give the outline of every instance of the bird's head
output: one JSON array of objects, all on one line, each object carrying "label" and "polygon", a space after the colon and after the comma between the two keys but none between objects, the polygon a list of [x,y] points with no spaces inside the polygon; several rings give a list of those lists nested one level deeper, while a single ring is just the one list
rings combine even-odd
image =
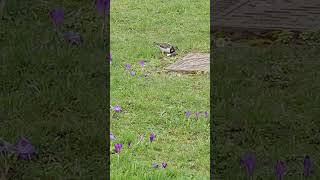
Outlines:
[{"label": "bird's head", "polygon": [[174,53],[177,49],[177,48],[172,46],[170,49],[170,53]]},{"label": "bird's head", "polygon": [[172,46],[173,51],[179,50],[177,46]]}]

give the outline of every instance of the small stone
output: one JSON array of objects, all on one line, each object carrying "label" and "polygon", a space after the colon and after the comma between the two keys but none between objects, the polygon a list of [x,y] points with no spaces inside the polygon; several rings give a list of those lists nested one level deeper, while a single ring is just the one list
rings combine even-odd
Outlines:
[{"label": "small stone", "polygon": [[184,57],[173,64],[169,65],[166,69],[166,70],[175,72],[184,73],[190,73],[205,72],[209,72],[210,68],[210,54],[202,53],[189,53]]}]

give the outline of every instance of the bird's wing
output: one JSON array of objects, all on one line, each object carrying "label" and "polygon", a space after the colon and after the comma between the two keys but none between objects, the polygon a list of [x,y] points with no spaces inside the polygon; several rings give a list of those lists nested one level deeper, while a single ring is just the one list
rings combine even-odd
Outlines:
[{"label": "bird's wing", "polygon": [[166,49],[171,47],[171,45],[167,43],[160,43],[154,42],[154,45],[159,46],[161,48],[162,48]]},{"label": "bird's wing", "polygon": [[162,48],[168,48],[172,47],[170,44],[166,43],[162,43],[158,45]]}]

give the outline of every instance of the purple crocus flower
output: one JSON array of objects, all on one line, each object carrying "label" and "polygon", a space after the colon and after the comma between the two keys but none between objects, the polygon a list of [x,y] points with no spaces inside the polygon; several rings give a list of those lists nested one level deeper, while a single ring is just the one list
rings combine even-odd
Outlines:
[{"label": "purple crocus flower", "polygon": [[64,19],[64,13],[62,9],[54,9],[49,12],[49,16],[50,16],[55,26],[57,27],[61,25]]},{"label": "purple crocus flower", "polygon": [[[107,58],[107,60],[111,61],[109,62],[112,63],[112,57],[111,52],[110,52]],[[109,59],[108,60],[108,58],[109,58]]]},{"label": "purple crocus flower", "polygon": [[119,154],[123,146],[123,144],[116,144],[114,145],[116,153],[118,153]]},{"label": "purple crocus flower", "polygon": [[16,152],[18,156],[19,159],[26,160],[30,159],[32,157],[37,155],[37,152],[35,148],[28,139],[27,139],[23,137],[18,141],[18,143],[16,145]]},{"label": "purple crocus flower", "polygon": [[186,118],[189,118],[191,114],[191,112],[190,111],[186,111],[185,114]]},{"label": "purple crocus flower", "polygon": [[165,162],[163,162],[162,165],[163,168],[166,168],[167,167],[167,163]]},{"label": "purple crocus flower", "polygon": [[151,133],[149,138],[151,142],[155,140],[156,136],[154,133]]},{"label": "purple crocus flower", "polygon": [[284,162],[280,161],[277,161],[277,163],[275,167],[275,171],[277,179],[278,180],[282,180],[282,177],[285,171],[285,169]]},{"label": "purple crocus flower", "polygon": [[152,167],[154,168],[158,168],[160,166],[156,163],[152,163]]},{"label": "purple crocus flower", "polygon": [[128,148],[131,148],[132,146],[132,141],[129,141],[128,144]]},{"label": "purple crocus flower", "polygon": [[110,134],[110,140],[116,140],[115,136],[111,133]]},{"label": "purple crocus flower", "polygon": [[242,164],[246,167],[247,173],[250,178],[253,177],[253,173],[255,168],[256,160],[255,156],[253,154],[249,153],[245,155],[244,159],[243,159],[239,162]]},{"label": "purple crocus flower", "polygon": [[113,107],[115,108],[113,108],[115,112],[121,112],[122,110],[121,106],[117,105],[115,106]]},{"label": "purple crocus flower", "polygon": [[127,71],[131,69],[131,64],[125,64],[125,70]]},{"label": "purple crocus flower", "polygon": [[72,32],[66,32],[62,34],[65,40],[66,40],[70,43],[74,45],[79,45],[84,42],[83,41],[82,37],[78,34],[73,32]]},{"label": "purple crocus flower", "polygon": [[312,165],[310,157],[307,155],[306,155],[304,159],[304,176],[310,176],[311,169],[311,165]]},{"label": "purple crocus flower", "polygon": [[144,60],[140,60],[142,61],[139,61],[139,63],[141,66],[142,67],[146,66],[145,65],[145,61]]},{"label": "purple crocus flower", "polygon": [[136,72],[132,71],[130,73],[131,76],[135,76],[136,74]]},{"label": "purple crocus flower", "polygon": [[106,14],[108,12],[110,5],[110,0],[96,0],[96,5],[97,11],[101,14]]},{"label": "purple crocus flower", "polygon": [[204,112],[205,118],[208,118],[208,112],[206,111]]}]

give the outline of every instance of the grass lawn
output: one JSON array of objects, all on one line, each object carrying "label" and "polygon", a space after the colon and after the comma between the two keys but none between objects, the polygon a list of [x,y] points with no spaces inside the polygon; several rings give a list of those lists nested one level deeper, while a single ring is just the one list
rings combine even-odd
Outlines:
[{"label": "grass lawn", "polygon": [[[120,154],[111,154],[111,179],[209,179],[209,155],[210,151],[209,144],[209,120],[202,115],[196,120],[193,114],[188,120],[185,116],[185,111],[200,112],[209,111],[209,91],[210,83],[208,74],[202,75],[179,75],[172,73],[165,73],[164,67],[191,51],[200,52],[209,52],[209,1],[174,0],[165,2],[160,0],[148,1],[140,0],[135,1],[123,0],[111,2],[111,50],[112,54],[111,75],[111,105],[119,105],[123,108],[121,113],[112,113],[111,124],[111,131],[117,139],[111,142],[111,152],[114,148],[113,145],[121,142],[124,146]],[[178,56],[170,58],[162,57],[158,49],[153,46],[154,41],[171,43],[179,47]],[[131,76],[125,69],[125,64],[130,64],[137,75]],[[151,164],[167,162],[167,168],[153,168]],[[148,137],[151,132],[156,133],[156,139],[151,144]],[[138,62],[145,59],[145,67],[141,68]],[[141,134],[145,136],[144,140],[140,142],[138,138]],[[127,143],[132,140],[132,147],[128,148]],[[139,77],[147,72],[148,77]]]},{"label": "grass lawn", "polygon": [[319,134],[319,125],[320,83],[319,72],[320,68],[319,57],[319,47],[312,46],[308,47],[304,46],[294,49],[284,45],[273,47],[233,48],[227,48],[219,53],[214,62],[213,92],[215,95],[212,102],[215,117],[214,122],[216,136],[214,156],[215,171],[217,179],[247,179],[245,169],[240,167],[240,160],[248,152],[254,153],[256,157],[256,167],[254,173],[254,179],[275,179],[274,167],[278,159],[285,163],[285,170],[284,179],[302,179],[304,155],[309,155],[313,163],[313,173],[310,179],[320,179],[319,166]]},{"label": "grass lawn", "polygon": [[[101,45],[99,16],[93,7],[91,2],[79,1],[34,1],[22,2],[13,0],[8,2],[0,20],[0,138],[11,143],[16,143],[21,136],[28,138],[38,151],[40,157],[31,161],[16,160],[16,156],[0,156],[0,179],[104,179],[107,174],[106,170],[105,151],[106,138],[105,127],[107,110],[105,96],[105,59],[106,53],[102,51]],[[85,43],[80,47],[72,46],[65,42],[58,40],[48,13],[52,8],[62,7],[66,14],[62,29],[64,31],[75,31],[82,35]]]}]

